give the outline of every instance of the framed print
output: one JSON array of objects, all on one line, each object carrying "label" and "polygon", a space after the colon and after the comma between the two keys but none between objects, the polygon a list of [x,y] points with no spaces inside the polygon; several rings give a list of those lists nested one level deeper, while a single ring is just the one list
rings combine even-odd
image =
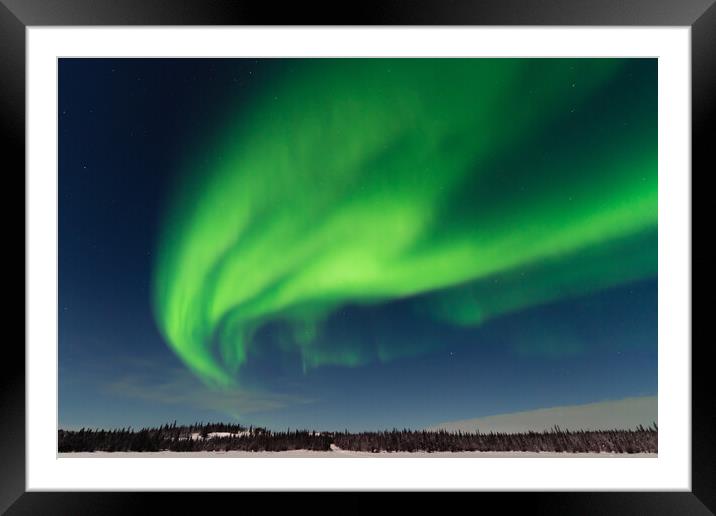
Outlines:
[{"label": "framed print", "polygon": [[144,497],[107,491],[529,491],[511,501],[552,513],[709,514],[714,508],[713,404],[708,397],[705,347],[692,337],[692,170],[705,169],[713,131],[716,7],[696,0],[655,9],[637,2],[579,3],[571,12],[530,2],[520,6],[491,3],[382,2],[349,15],[313,8],[275,10],[244,2],[132,4],[5,0],[2,7],[3,127],[25,184],[25,348],[15,347],[3,393],[2,506],[10,514],[136,511]]}]

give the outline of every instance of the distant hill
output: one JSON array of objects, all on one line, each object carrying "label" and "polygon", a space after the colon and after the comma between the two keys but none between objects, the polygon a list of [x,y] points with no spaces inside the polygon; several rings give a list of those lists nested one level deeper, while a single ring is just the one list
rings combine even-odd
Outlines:
[{"label": "distant hill", "polygon": [[502,432],[513,433],[531,431],[542,431],[552,429],[555,425],[564,430],[580,430],[632,429],[641,425],[647,427],[657,422],[658,405],[656,396],[647,396],[643,397],[633,397],[615,401],[607,401],[580,405],[556,407],[440,423],[425,430],[438,430],[470,432]]}]

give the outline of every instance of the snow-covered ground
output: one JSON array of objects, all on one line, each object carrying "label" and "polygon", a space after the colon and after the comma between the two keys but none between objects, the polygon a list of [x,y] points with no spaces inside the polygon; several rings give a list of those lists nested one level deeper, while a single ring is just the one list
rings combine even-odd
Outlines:
[{"label": "snow-covered ground", "polygon": [[186,458],[190,457],[209,458],[285,458],[289,457],[300,458],[387,458],[400,457],[423,458],[427,457],[442,458],[523,458],[527,457],[554,458],[656,458],[658,454],[652,453],[626,454],[600,453],[513,452],[388,452],[377,453],[346,451],[333,446],[331,451],[296,450],[277,452],[220,451],[214,452],[173,452],[169,451],[153,452],[85,452],[63,453],[58,454],[58,458]]},{"label": "snow-covered ground", "polygon": [[[247,436],[251,435],[251,431],[247,430],[236,433],[226,432],[211,432],[207,434],[207,439],[226,437],[238,437]],[[202,440],[201,433],[195,432],[191,434],[190,440]],[[186,440],[186,437],[179,437],[179,440]]]},{"label": "snow-covered ground", "polygon": [[495,432],[516,433],[531,431],[541,432],[552,429],[556,424],[563,430],[581,430],[635,429],[640,425],[647,427],[658,421],[658,404],[656,396],[643,396],[581,405],[563,406],[456,421],[446,422],[431,426],[425,430],[444,430],[452,432],[474,432],[478,430],[483,433]]}]

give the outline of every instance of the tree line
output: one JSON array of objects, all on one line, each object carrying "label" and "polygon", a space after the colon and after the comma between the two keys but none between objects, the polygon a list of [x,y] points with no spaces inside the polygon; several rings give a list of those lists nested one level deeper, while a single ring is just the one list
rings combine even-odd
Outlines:
[{"label": "tree line", "polygon": [[137,431],[131,428],[126,428],[109,430],[83,428],[77,431],[59,430],[58,437],[58,452],[101,451],[113,452],[176,451],[190,452],[199,451],[227,451],[231,450],[252,451],[281,451],[301,449],[310,450],[329,450],[331,442],[330,436],[304,430],[288,430],[284,432],[275,432],[259,427],[246,427],[241,425],[216,423],[185,425],[179,426],[175,423],[156,428],[143,428]]},{"label": "tree line", "polygon": [[580,453],[598,452],[611,453],[656,453],[658,448],[658,432],[655,422],[652,427],[646,428],[642,426],[632,430],[605,430],[601,431],[585,430],[570,431],[557,428],[542,432],[503,433],[499,432],[482,433],[478,431],[473,433],[465,432],[396,430],[380,432],[366,432],[355,434],[346,432],[335,434],[333,442],[337,447],[346,450],[369,452],[416,452],[420,451],[433,452],[454,452],[467,451],[500,452],[520,451],[525,452],[557,452]]},{"label": "tree line", "polygon": [[622,453],[656,453],[658,448],[658,429],[655,422],[649,427],[640,426],[630,430],[562,430],[558,426],[544,432],[498,433],[465,432],[398,430],[367,432],[319,432],[304,430],[273,431],[260,427],[248,427],[237,424],[211,423],[198,423],[191,425],[174,424],[136,430],[129,428],[106,430],[102,429],[58,430],[58,449],[59,453],[97,451],[113,452],[176,451],[190,452],[199,451],[276,451],[299,450],[328,451],[332,445],[344,450],[367,452],[445,452],[478,451],[505,452],[513,451],[586,453],[591,452]]}]

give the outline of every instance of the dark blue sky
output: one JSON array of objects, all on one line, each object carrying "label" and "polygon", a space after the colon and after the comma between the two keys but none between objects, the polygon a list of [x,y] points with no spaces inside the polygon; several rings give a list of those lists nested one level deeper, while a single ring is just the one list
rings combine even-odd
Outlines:
[{"label": "dark blue sky", "polygon": [[409,301],[394,301],[375,307],[345,306],[327,321],[332,337],[368,338],[389,331],[411,342],[440,340],[441,345],[425,353],[382,363],[374,362],[358,367],[327,366],[304,370],[299,356],[282,352],[274,337],[281,328],[264,327],[259,334],[244,377],[248,392],[216,392],[203,385],[172,352],[156,327],[151,301],[152,270],[163,208],[189,147],[196,145],[198,132],[226,116],[226,105],[237,106],[273,74],[273,64],[254,60],[61,59],[59,70],[59,401],[60,427],[102,426],[117,427],[234,419],[275,428],[360,429],[428,426],[439,422],[555,406],[657,394],[657,283],[654,277],[574,298],[536,306],[490,320],[479,327],[457,327],[416,317],[408,308]]}]

